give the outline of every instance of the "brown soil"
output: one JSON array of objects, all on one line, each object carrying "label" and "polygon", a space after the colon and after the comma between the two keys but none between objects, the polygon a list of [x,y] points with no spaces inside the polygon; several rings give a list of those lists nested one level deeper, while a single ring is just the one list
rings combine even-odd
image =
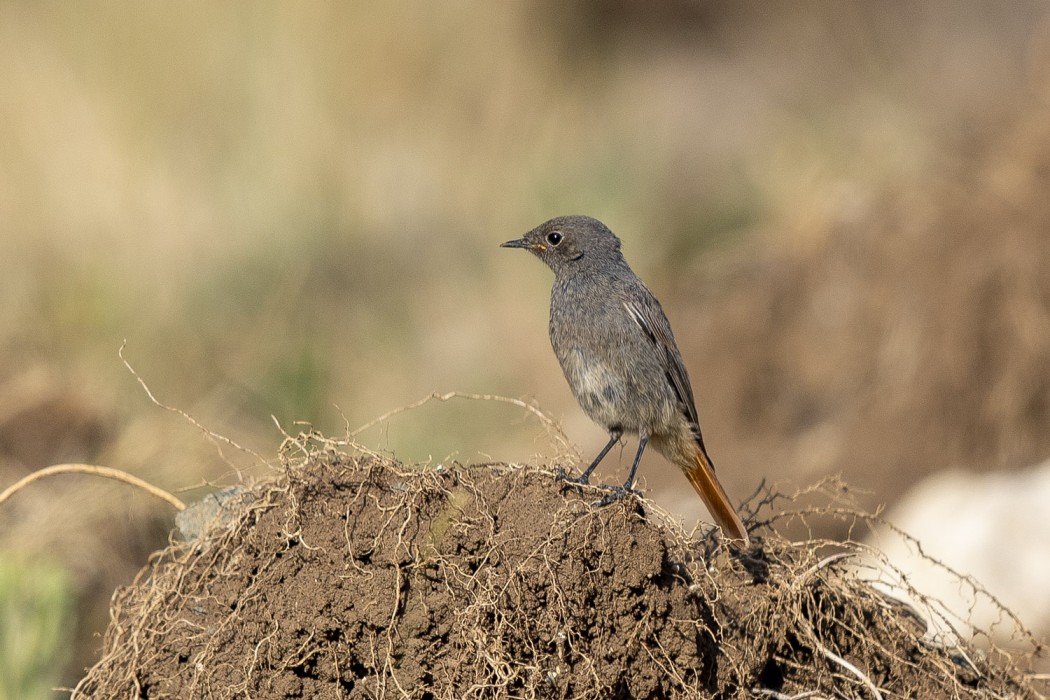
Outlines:
[{"label": "brown soil", "polygon": [[101,659],[74,692],[74,698],[602,698],[793,697],[872,697],[876,688],[886,697],[978,697],[1035,694],[1018,669],[1033,657],[937,648],[923,641],[924,628],[906,608],[895,605],[847,573],[820,543],[790,544],[751,517],[756,541],[748,552],[735,551],[711,532],[689,536],[642,498],[595,508],[599,488],[574,489],[545,469],[491,465],[410,468],[371,456],[350,458],[322,445],[290,465],[276,478],[227,501],[224,525],[156,554],[134,585],[117,592]]}]

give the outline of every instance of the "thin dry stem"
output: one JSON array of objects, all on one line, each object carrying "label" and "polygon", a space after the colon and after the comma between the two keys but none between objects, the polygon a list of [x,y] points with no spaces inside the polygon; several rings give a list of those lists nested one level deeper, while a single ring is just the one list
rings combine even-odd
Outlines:
[{"label": "thin dry stem", "polygon": [[92,475],[115,480],[132,485],[172,505],[176,510],[181,511],[186,508],[186,504],[172,494],[138,477],[120,470],[103,466],[73,463],[50,466],[27,475],[0,493],[0,505],[14,494],[36,481],[53,475],[75,473]]},{"label": "thin dry stem", "polygon": [[157,399],[145,381],[131,365],[124,356],[124,350],[127,344],[126,338],[118,350],[118,355],[124,365],[137,381],[153,404],[160,408],[178,415],[204,434],[215,444],[220,456],[240,475],[240,471],[227,459],[218,443],[224,443],[257,459],[263,463],[267,463],[266,459],[252,449],[243,446],[229,438],[213,431],[203,425],[184,410],[164,404]]},{"label": "thin dry stem", "polygon": [[559,446],[560,450],[578,457],[574,447],[558,423],[539,408],[534,403],[515,398],[492,394],[481,394],[454,391],[443,393],[435,392],[415,402],[394,409],[383,414],[352,431],[348,435],[352,438],[369,429],[397,415],[420,407],[432,401],[446,402],[452,399],[460,399],[503,402],[524,409],[536,417]]}]

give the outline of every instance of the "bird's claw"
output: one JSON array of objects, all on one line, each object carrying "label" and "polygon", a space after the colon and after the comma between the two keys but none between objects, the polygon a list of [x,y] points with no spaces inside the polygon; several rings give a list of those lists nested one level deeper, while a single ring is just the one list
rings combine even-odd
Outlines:
[{"label": "bird's claw", "polygon": [[640,492],[634,489],[622,486],[603,486],[608,492],[605,496],[594,502],[590,505],[597,507],[602,507],[613,503],[622,501],[631,495],[640,496]]},{"label": "bird's claw", "polygon": [[566,482],[570,484],[583,486],[584,485],[589,485],[589,480],[586,476],[572,477],[569,474],[564,468],[558,467],[555,471],[555,476],[556,480]]},{"label": "bird's claw", "polygon": [[[614,485],[602,484],[595,487],[606,492],[605,496],[591,503],[595,507],[601,507],[616,502],[622,501],[631,495],[640,496],[641,492],[628,485]],[[563,467],[557,467],[555,471],[555,479],[563,482],[572,487],[590,486],[589,475],[585,473],[577,477],[572,477]]]}]

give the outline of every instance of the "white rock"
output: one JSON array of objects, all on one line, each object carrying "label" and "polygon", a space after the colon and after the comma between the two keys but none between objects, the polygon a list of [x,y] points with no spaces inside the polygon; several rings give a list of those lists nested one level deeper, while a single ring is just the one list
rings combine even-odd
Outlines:
[{"label": "white rock", "polygon": [[[976,474],[954,469],[939,473],[916,485],[884,518],[916,539],[912,541],[886,527],[879,528],[866,543],[885,554],[884,563],[876,555],[858,569],[859,575],[879,582],[876,586],[895,598],[906,600],[930,622],[930,637],[950,644],[949,629],[969,639],[973,628],[988,630],[997,643],[1007,643],[1016,631],[1015,622],[996,604],[995,599],[1015,614],[1039,638],[1050,636],[1050,461],[1022,471]],[[954,575],[946,566],[963,576]]]}]

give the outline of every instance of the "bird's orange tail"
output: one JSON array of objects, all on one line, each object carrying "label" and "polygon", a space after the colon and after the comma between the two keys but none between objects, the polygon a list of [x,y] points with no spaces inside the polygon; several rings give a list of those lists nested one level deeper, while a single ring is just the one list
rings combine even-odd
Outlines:
[{"label": "bird's orange tail", "polygon": [[704,502],[714,519],[728,537],[743,541],[745,546],[749,546],[750,540],[742,522],[717,478],[710,461],[702,449],[697,446],[694,459],[695,464],[690,468],[683,469],[690,483]]}]

